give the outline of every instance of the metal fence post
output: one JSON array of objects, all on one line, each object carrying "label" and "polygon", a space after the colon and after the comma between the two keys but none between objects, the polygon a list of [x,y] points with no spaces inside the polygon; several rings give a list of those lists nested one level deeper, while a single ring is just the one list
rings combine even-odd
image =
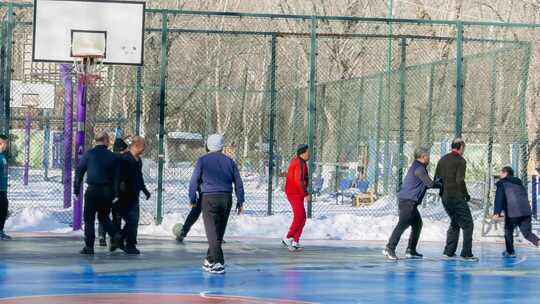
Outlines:
[{"label": "metal fence post", "polygon": [[43,168],[44,180],[47,181],[49,180],[48,175],[49,164],[49,160],[50,136],[50,117],[49,110],[45,110],[43,116],[44,114],[44,135],[43,156],[43,163],[42,161]]},{"label": "metal fence post", "polygon": [[[335,132],[334,136],[336,139],[336,146],[335,153],[336,151],[335,163],[336,161],[335,168],[335,176],[334,187],[335,193],[338,193],[340,189],[341,175],[340,169],[341,165],[342,142],[343,124],[342,116],[344,84],[342,80],[339,84],[339,94],[337,95],[338,99],[338,112],[336,116],[338,121],[336,122],[337,126],[334,131]],[[324,140],[322,137],[320,141]],[[336,201],[338,199],[336,195]]]},{"label": "metal fence post", "polygon": [[269,146],[268,175],[268,199],[267,214],[268,216],[272,215],[273,184],[274,168],[274,129],[275,125],[276,91],[276,49],[277,39],[276,35],[272,35],[271,40],[271,49],[270,72],[270,87],[269,85],[270,92],[270,96],[269,131],[268,142]]},{"label": "metal fence post", "polygon": [[383,94],[384,74],[379,74],[378,95],[377,107],[376,122],[376,127],[377,131],[376,131],[375,154],[375,161],[372,166],[372,170],[370,170],[373,175],[374,190],[375,194],[379,194],[379,179],[380,171],[379,167],[380,157],[380,151],[381,129],[381,120],[382,110]]},{"label": "metal fence post", "polygon": [[462,137],[463,117],[463,30],[464,32],[463,25],[462,21],[457,21],[456,26],[456,82],[455,87],[456,85],[455,125],[455,137]]},{"label": "metal fence post", "polygon": [[[313,189],[312,180],[314,173],[314,159],[316,156],[314,146],[315,142],[314,137],[314,131],[316,111],[316,93],[317,95],[316,85],[317,43],[317,27],[318,21],[316,16],[312,16],[311,19],[310,52],[309,63],[309,94],[308,117],[308,128],[307,132],[308,138],[308,145],[312,154],[308,162],[308,170],[310,176],[308,190],[311,194]],[[313,198],[311,195],[307,205],[307,214],[308,218],[312,218],[312,204]]]},{"label": "metal fence post", "polygon": [[[386,71],[387,76],[386,89],[386,96],[385,100],[386,112],[384,134],[384,149],[383,153],[384,157],[383,162],[383,189],[384,193],[388,193],[389,189],[389,180],[392,173],[392,167],[390,153],[390,126],[391,122],[390,115],[392,111],[391,100],[392,80],[391,82],[392,72],[393,53],[392,51],[393,41],[392,37],[393,33],[393,23],[389,21],[387,27],[388,40],[387,38]],[[393,19],[393,0],[388,0],[387,7],[388,10],[387,15],[387,19]]]},{"label": "metal fence post", "polygon": [[[364,77],[360,78],[360,86],[358,95],[357,99],[358,103],[357,105],[358,107],[357,112],[358,110],[357,123],[357,128],[356,133],[357,131],[356,142],[356,156],[359,160],[360,159],[361,149],[361,144],[363,136],[362,135],[363,130],[362,126],[363,116],[362,117],[364,98],[364,81],[365,83]],[[362,165],[363,167],[363,164],[359,164],[359,166]]]},{"label": "metal fence post", "polygon": [[138,137],[139,136],[141,131],[140,128],[141,124],[142,104],[142,68],[141,66],[137,66],[136,75],[136,95],[135,124],[135,133]]},{"label": "metal fence post", "polygon": [[5,48],[3,77],[3,102],[4,122],[2,127],[4,134],[9,134],[10,128],[10,97],[12,66],[12,59],[13,37],[13,3],[9,2],[7,10],[7,20],[5,24]]},{"label": "metal fence post", "polygon": [[399,72],[400,96],[399,119],[399,134],[398,157],[398,170],[396,186],[396,192],[400,190],[403,178],[404,160],[405,130],[405,109],[406,81],[406,76],[405,72],[406,64],[406,51],[407,43],[406,38],[402,38],[400,42],[401,50],[401,56]]},{"label": "metal fence post", "polygon": [[520,174],[522,182],[526,187],[528,184],[528,174],[527,170],[528,164],[528,136],[526,120],[526,105],[526,99],[528,87],[529,70],[531,55],[531,44],[527,42],[524,52],[524,56],[522,70],[522,78],[520,87],[519,98],[519,112],[520,121],[519,119],[521,139],[520,150]]},{"label": "metal fence post", "polygon": [[435,68],[435,64],[431,64],[430,66],[430,70],[428,94],[428,108],[427,127],[425,141],[424,145],[425,144],[430,148],[432,147],[433,143],[432,144],[433,138],[433,125],[432,127],[433,121],[433,90],[434,86]]},{"label": "metal fence post", "polygon": [[165,124],[166,93],[168,56],[168,15],[166,12],[162,14],[161,44],[160,73],[160,89],[159,112],[159,136],[158,159],[157,196],[156,205],[155,224],[159,226],[162,222],[163,210],[163,179],[165,155],[164,148]]},{"label": "metal fence post", "polygon": [[532,215],[534,219],[538,219],[538,190],[539,180],[539,176],[535,175],[533,175],[532,178],[532,205]]}]

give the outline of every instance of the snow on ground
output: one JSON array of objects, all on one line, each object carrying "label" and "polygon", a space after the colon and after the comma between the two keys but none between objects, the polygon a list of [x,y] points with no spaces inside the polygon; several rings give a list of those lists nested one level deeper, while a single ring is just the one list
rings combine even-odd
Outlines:
[{"label": "snow on ground", "polygon": [[[306,239],[356,240],[375,241],[383,241],[388,239],[398,219],[397,216],[370,217],[345,214],[325,216],[308,220],[302,238]],[[231,218],[227,229],[226,236],[233,237],[245,237],[280,238],[284,236],[291,222],[291,216],[284,214],[265,217],[261,217],[245,215]],[[185,221],[186,214],[169,214],[164,219],[163,223],[159,226],[153,225],[142,226],[139,230],[139,234],[160,237],[172,237],[172,229],[175,224]],[[448,221],[442,221],[424,220],[424,224],[421,239],[423,241],[444,241],[446,237],[446,231],[448,227]],[[201,218],[191,229],[189,236],[205,236],[204,227]],[[475,231],[475,240],[481,240],[480,224],[478,221]],[[403,234],[403,239],[408,239],[408,230]]]},{"label": "snow on ground", "polygon": [[59,223],[55,217],[52,214],[46,213],[36,208],[24,208],[21,212],[9,217],[6,223],[5,230],[11,232],[47,232],[64,233],[71,232],[72,228],[68,224]]},{"label": "snow on ground", "polygon": [[[302,239],[311,239],[383,241],[387,240],[398,220],[397,216],[370,217],[346,214],[340,214],[308,219]],[[280,238],[286,233],[291,221],[290,215],[284,214],[265,217],[246,215],[231,217],[227,230],[226,236],[242,238]],[[19,213],[9,218],[6,224],[6,232],[47,232],[73,234],[70,225],[58,222],[56,217],[33,208],[26,208]],[[147,225],[139,227],[139,235],[163,238],[173,238],[172,229],[175,224],[184,222],[187,213],[173,213],[165,216],[161,225]],[[445,240],[448,221],[437,221],[424,219],[424,226],[421,237],[421,241],[436,241],[440,242]],[[199,237],[205,237],[202,217],[193,227],[189,235]],[[477,222],[475,233],[475,240],[481,240],[480,222]],[[403,234],[403,239],[408,239],[408,230]]]}]

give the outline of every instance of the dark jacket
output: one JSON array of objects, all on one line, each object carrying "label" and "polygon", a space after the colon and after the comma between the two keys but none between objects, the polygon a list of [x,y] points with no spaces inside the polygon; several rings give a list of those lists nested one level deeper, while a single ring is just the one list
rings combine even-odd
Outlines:
[{"label": "dark jacket", "polygon": [[515,177],[509,177],[499,180],[496,184],[496,191],[494,209],[494,213],[499,215],[504,211],[505,215],[510,218],[514,218],[526,216],[530,216],[532,214],[530,204],[529,204],[527,192],[520,179]]},{"label": "dark jacket", "polygon": [[7,192],[8,184],[8,163],[7,158],[5,153],[0,153],[0,192]]},{"label": "dark jacket", "polygon": [[211,152],[201,157],[197,160],[189,186],[189,198],[191,203],[194,204],[197,202],[197,191],[200,186],[200,191],[203,195],[206,193],[232,193],[234,183],[238,207],[242,206],[245,201],[243,183],[236,164],[231,158],[220,152]]},{"label": "dark jacket", "polygon": [[129,152],[127,152],[123,154],[122,153],[118,169],[115,189],[118,196],[123,203],[130,202],[138,202],[141,190],[148,198],[150,194],[146,187],[143,176],[142,169],[142,159],[136,160],[134,156]]},{"label": "dark jacket", "polygon": [[466,161],[462,156],[455,152],[451,152],[440,159],[437,165],[435,175],[436,179],[441,178],[443,186],[441,193],[443,201],[453,200],[462,201],[466,201],[470,198],[465,181],[466,167]]},{"label": "dark jacket", "polygon": [[74,183],[74,193],[78,196],[85,174],[87,175],[86,182],[88,185],[101,186],[113,186],[119,159],[117,155],[112,152],[104,145],[98,145],[88,151],[81,157],[76,171]]},{"label": "dark jacket", "polygon": [[428,188],[432,188],[436,186],[433,180],[430,178],[425,165],[418,161],[414,160],[409,169],[404,179],[400,190],[398,194],[399,201],[412,201],[417,203],[421,203],[426,192]]}]

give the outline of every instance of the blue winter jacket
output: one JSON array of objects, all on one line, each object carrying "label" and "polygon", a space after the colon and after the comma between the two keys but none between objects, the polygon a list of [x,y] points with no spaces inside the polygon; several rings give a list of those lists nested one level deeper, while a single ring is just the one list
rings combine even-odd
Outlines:
[{"label": "blue winter jacket", "polygon": [[530,205],[528,199],[527,191],[519,178],[513,177],[509,177],[499,180],[496,184],[496,191],[494,209],[494,214],[500,215],[504,211],[506,217],[513,218],[528,216],[532,214]]},{"label": "blue winter jacket", "polygon": [[420,204],[428,188],[434,187],[434,181],[430,178],[425,165],[418,161],[414,160],[409,169],[404,179],[399,192],[398,197],[400,201],[411,201]]},{"label": "blue winter jacket", "polygon": [[114,186],[118,163],[119,163],[119,156],[110,151],[105,145],[97,145],[92,149],[88,150],[81,158],[77,167],[74,182],[74,193],[78,196],[85,174],[87,175],[86,182],[89,185]]},{"label": "blue winter jacket", "polygon": [[8,186],[8,165],[7,158],[5,153],[0,153],[0,192],[7,192]]},{"label": "blue winter jacket", "polygon": [[203,197],[205,193],[232,193],[234,183],[237,200],[237,206],[240,207],[245,202],[243,184],[236,164],[232,159],[220,152],[211,152],[199,158],[196,163],[189,187],[189,198],[191,203],[194,204],[197,202],[197,190],[199,187]]}]

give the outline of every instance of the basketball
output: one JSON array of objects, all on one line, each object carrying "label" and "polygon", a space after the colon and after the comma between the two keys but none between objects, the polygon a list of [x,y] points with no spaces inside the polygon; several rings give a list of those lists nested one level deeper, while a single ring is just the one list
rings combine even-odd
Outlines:
[{"label": "basketball", "polygon": [[183,225],[182,223],[178,223],[173,226],[172,232],[175,237],[179,237],[182,231]]}]

